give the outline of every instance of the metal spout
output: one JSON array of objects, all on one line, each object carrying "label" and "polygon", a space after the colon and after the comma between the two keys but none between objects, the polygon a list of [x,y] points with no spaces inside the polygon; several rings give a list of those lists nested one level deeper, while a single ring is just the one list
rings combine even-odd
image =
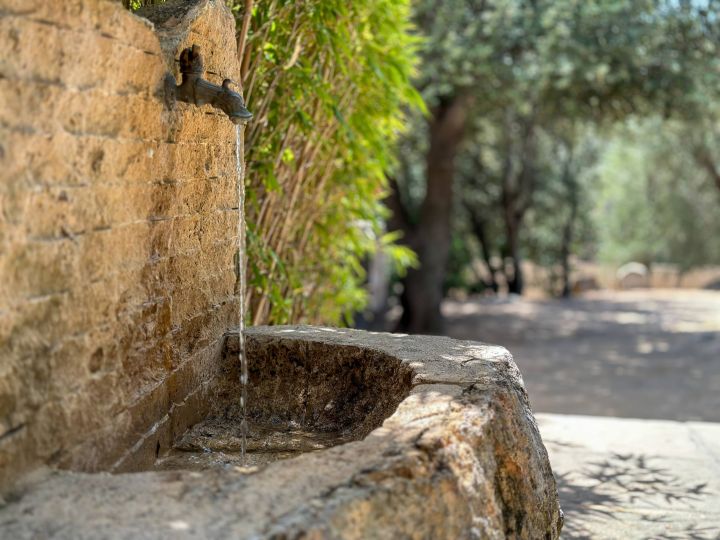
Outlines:
[{"label": "metal spout", "polygon": [[175,77],[171,74],[167,74],[165,80],[165,96],[168,107],[172,109],[177,100],[200,106],[208,104],[225,112],[234,124],[243,124],[251,120],[253,116],[247,109],[241,95],[229,87],[234,82],[229,79],[225,79],[220,87],[202,78],[204,71],[203,61],[199,46],[195,45],[182,51],[180,58],[181,84],[176,86]]}]

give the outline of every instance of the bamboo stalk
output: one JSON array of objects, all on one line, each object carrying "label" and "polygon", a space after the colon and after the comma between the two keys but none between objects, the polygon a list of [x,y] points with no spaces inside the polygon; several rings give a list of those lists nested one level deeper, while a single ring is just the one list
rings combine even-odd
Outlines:
[{"label": "bamboo stalk", "polygon": [[253,4],[253,0],[245,0],[243,18],[241,29],[237,39],[237,43],[238,59],[241,65],[240,80],[244,81],[247,73],[247,69],[245,65],[245,51],[248,32],[252,15]]}]

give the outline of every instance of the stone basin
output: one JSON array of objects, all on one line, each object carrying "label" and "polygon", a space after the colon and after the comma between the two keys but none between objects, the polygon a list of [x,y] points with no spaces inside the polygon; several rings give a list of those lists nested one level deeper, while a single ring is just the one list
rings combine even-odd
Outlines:
[{"label": "stone basin", "polygon": [[[396,410],[398,405],[411,392],[413,370],[398,359],[381,351],[350,344],[339,344],[310,339],[300,339],[308,330],[289,329],[269,331],[254,329],[247,332],[247,352],[249,360],[247,466],[256,466],[364,438]],[[222,374],[218,379],[208,416],[190,429],[154,467],[160,469],[194,468],[201,469],[230,465],[241,465],[241,425],[238,342],[236,334],[228,336],[224,353]],[[287,336],[292,339],[266,339],[267,335]],[[324,329],[319,332],[338,333],[333,329]]]},{"label": "stone basin", "polygon": [[505,348],[480,343],[425,336],[409,336],[327,328],[255,327],[246,332],[250,379],[248,395],[249,440],[248,469],[239,466],[240,427],[237,334],[228,336],[218,379],[214,383],[207,416],[174,441],[170,449],[156,448],[157,460],[144,472],[117,474],[44,470],[29,477],[10,494],[0,512],[2,538],[350,538],[488,538],[558,539],[562,523],[555,482],[517,367]]}]

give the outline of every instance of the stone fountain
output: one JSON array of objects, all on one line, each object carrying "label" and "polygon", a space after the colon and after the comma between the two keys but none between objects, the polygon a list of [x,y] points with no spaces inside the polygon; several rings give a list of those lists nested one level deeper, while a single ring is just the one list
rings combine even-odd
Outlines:
[{"label": "stone fountain", "polygon": [[0,528],[11,538],[36,538],[52,530],[59,538],[161,538],[172,535],[182,538],[558,538],[561,522],[554,479],[515,364],[503,347],[438,337],[397,335],[328,328],[279,326],[252,328],[246,332],[250,364],[250,420],[266,430],[251,428],[251,449],[266,465],[250,473],[238,466],[237,335],[228,335],[220,377],[215,381],[209,414],[177,441],[169,456],[156,456],[152,445],[148,447],[150,471],[133,474],[87,474],[48,470],[30,476],[0,515]]},{"label": "stone fountain", "polygon": [[[167,70],[179,75],[175,60],[193,44],[201,45],[211,88],[226,88],[223,79],[238,80],[233,18],[221,0],[173,1],[140,18],[105,0],[77,0],[57,6],[30,0],[10,4],[0,21],[13,31],[0,33],[0,43],[17,52],[3,60],[0,97],[11,105],[0,126],[1,185],[6,186],[5,218],[9,233],[0,237],[1,306],[0,314],[0,538],[488,538],[556,539],[562,524],[555,481],[516,365],[503,347],[438,337],[396,335],[316,327],[255,327],[245,332],[249,373],[247,410],[249,463],[240,463],[238,332],[233,330],[239,299],[233,261],[234,126],[209,105],[177,103],[170,111],[163,100]],[[32,106],[41,114],[17,115]]]}]

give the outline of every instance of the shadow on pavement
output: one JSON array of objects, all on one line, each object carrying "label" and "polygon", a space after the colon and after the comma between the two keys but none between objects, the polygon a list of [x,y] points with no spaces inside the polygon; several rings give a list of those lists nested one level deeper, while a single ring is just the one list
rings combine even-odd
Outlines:
[{"label": "shadow on pavement", "polygon": [[707,483],[687,483],[669,470],[652,464],[657,458],[639,454],[614,454],[608,458],[589,463],[586,468],[558,475],[557,480],[561,504],[565,513],[565,523],[562,537],[567,539],[592,540],[597,538],[588,526],[595,522],[601,522],[612,527],[612,520],[619,521],[619,514],[633,507],[634,519],[646,523],[668,524],[668,530],[657,535],[639,538],[671,540],[680,539],[703,540],[720,540],[720,526],[709,526],[705,524],[684,524],[679,528],[671,527],[675,522],[672,514],[674,509],[686,511],[693,508],[693,503],[712,495],[707,489]]}]

